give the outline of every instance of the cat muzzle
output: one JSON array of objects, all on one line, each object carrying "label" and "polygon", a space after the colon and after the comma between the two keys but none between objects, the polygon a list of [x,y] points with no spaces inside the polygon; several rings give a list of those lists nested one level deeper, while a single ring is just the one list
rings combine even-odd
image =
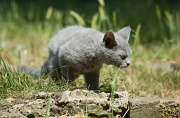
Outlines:
[{"label": "cat muzzle", "polygon": [[128,67],[130,64],[131,63],[127,63],[127,64],[120,65],[119,69],[120,67],[120,69]]}]

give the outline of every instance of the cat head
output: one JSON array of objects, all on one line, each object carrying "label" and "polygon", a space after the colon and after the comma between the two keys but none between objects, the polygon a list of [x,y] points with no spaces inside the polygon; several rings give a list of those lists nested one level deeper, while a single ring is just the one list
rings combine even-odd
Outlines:
[{"label": "cat head", "polygon": [[130,48],[128,43],[130,35],[131,30],[129,26],[127,27],[125,27],[117,32],[113,33],[115,32],[110,31],[106,32],[103,38],[103,43],[102,41],[101,49],[99,51],[101,57],[100,57],[103,62],[104,63],[114,65],[120,68],[128,67],[130,64],[130,56],[132,52]]}]

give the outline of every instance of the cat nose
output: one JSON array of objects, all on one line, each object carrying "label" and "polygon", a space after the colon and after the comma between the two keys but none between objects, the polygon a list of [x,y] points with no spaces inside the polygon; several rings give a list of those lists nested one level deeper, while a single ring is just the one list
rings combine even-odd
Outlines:
[{"label": "cat nose", "polygon": [[129,58],[126,58],[126,62],[127,66],[129,66],[131,62]]}]

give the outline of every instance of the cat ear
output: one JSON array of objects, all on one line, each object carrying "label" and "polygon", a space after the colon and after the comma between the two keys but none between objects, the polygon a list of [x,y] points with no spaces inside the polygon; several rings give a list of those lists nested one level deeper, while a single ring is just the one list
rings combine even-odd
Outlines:
[{"label": "cat ear", "polygon": [[126,26],[128,27],[125,27],[118,31],[119,34],[128,42],[130,35],[131,30],[130,26]]},{"label": "cat ear", "polygon": [[105,42],[105,47],[111,49],[115,46],[117,45],[117,43],[115,39],[114,33],[111,31],[107,31],[109,32],[106,32],[105,36],[104,34],[103,42]]}]

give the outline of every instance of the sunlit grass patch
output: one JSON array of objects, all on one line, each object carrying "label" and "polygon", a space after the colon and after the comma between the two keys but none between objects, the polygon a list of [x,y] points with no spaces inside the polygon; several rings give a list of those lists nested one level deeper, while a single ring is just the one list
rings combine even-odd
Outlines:
[{"label": "sunlit grass patch", "polygon": [[27,74],[17,72],[15,68],[13,68],[9,62],[4,60],[3,56],[8,54],[2,54],[8,52],[1,50],[0,55],[0,98],[15,97],[26,97],[31,96],[35,94],[40,91],[50,92],[53,91],[58,91],[67,90],[69,85],[67,82],[63,81],[58,83],[48,79],[43,79],[43,77],[36,78],[36,79]]}]

